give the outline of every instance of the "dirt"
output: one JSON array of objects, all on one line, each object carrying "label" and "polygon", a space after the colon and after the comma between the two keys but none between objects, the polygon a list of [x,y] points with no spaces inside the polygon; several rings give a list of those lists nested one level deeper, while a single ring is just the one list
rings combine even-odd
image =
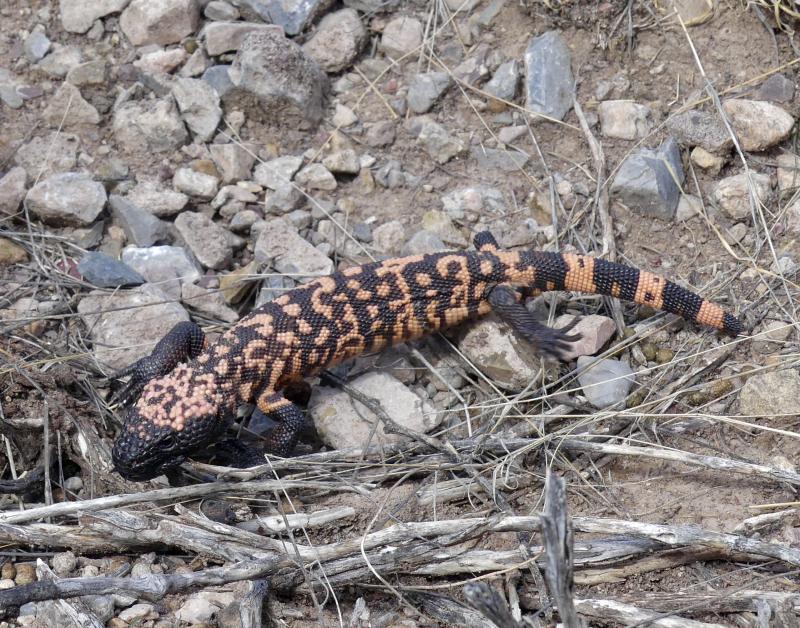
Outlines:
[{"label": "dirt", "polygon": [[[653,3],[634,3],[632,38],[626,20],[618,21],[624,2],[562,3],[556,12],[537,2],[525,7],[509,1],[477,42],[520,60],[531,37],[555,27],[561,30],[570,47],[577,83],[577,99],[591,117],[597,107],[596,90],[603,81],[629,86],[610,95],[649,105],[658,124],[683,104],[703,97],[706,83],[695,58],[718,93],[752,96],[761,78],[795,58],[787,34],[771,31],[741,2],[722,0],[710,21],[688,29],[688,35]],[[72,340],[78,321],[45,322],[39,330],[14,329],[2,343],[2,411],[0,433],[10,439],[17,471],[34,468],[41,451],[42,392],[47,399],[51,430],[58,435],[67,467],[82,476],[93,497],[129,488],[110,469],[107,450],[117,424],[96,402],[109,392],[106,384]],[[358,147],[384,163],[392,158],[421,180],[417,187],[360,191],[358,180],[345,183],[331,198],[350,197],[349,222],[399,220],[413,233],[428,210],[440,209],[442,194],[475,182],[498,188],[522,207],[509,218],[482,217],[489,227],[508,234],[537,211],[533,186],[547,192],[546,172],[555,172],[581,191],[573,207],[567,207],[565,243],[591,253],[600,245],[599,228],[582,208],[590,206],[596,185],[591,154],[573,111],[563,125],[535,122],[532,127],[545,164],[529,139],[518,144],[533,155],[526,174],[479,171],[471,158],[436,166],[398,122],[397,140],[388,148]],[[592,465],[575,453],[576,468],[555,468],[568,479],[570,515],[696,527],[729,533],[764,504],[794,503],[797,497],[791,485],[649,458],[594,455]],[[754,279],[740,277],[750,266],[740,248],[738,260],[716,234],[734,223],[718,215],[715,225],[696,218],[683,223],[664,223],[611,203],[618,260],[665,275],[680,284],[742,305],[758,301],[758,311],[744,314],[750,324],[767,308]],[[718,421],[695,422],[687,430],[668,430],[695,414],[736,415],[736,395],[748,370],[768,365],[771,356],[753,353],[745,342],[699,381],[701,388],[720,378],[732,378],[733,392],[699,407],[680,395],[639,420],[638,445],[647,442],[692,453],[792,468],[800,452],[798,439]],[[295,506],[316,510],[337,506],[353,506],[356,516],[313,531],[307,541],[314,545],[343,542],[397,523],[499,515],[498,507],[471,483],[472,497],[423,506],[416,499],[417,490],[454,476],[427,468],[385,481],[366,496],[351,494],[313,495]],[[797,592],[797,578],[780,562],[746,565],[719,558],[630,575],[622,581],[576,586],[578,598],[622,599],[646,592],[676,593],[741,588]],[[285,591],[271,597],[271,616],[292,626],[347,623],[359,598],[366,599],[374,625],[446,623],[442,617],[423,618],[366,573],[359,584],[336,589],[340,613],[328,598],[319,616],[309,594]],[[0,104],[0,172],[7,168],[18,146],[45,131],[41,113],[58,83],[24,67],[17,73],[46,92],[17,111]],[[5,10],[0,27],[0,57],[16,56],[23,34],[42,22],[51,40],[83,47],[100,46],[62,31],[56,5],[35,0]],[[689,369],[698,369],[711,358],[693,353],[721,347],[726,340],[691,327],[673,328],[659,344],[687,361],[659,366],[638,382],[653,396]],[[324,145],[330,125],[316,131],[290,130],[252,118],[244,126],[241,139],[260,145],[260,156],[298,154]],[[495,145],[483,124],[498,130],[490,111],[476,112],[462,92],[452,88],[436,105],[432,115],[452,132],[469,138],[472,145]],[[502,492],[514,514],[531,515],[542,512],[542,480],[553,459],[532,451]],[[395,67],[376,83],[378,94],[359,85],[339,100],[356,109],[362,123],[386,120],[391,81],[403,83],[418,67],[408,62],[403,73]],[[119,86],[112,81],[82,94],[105,116],[96,131],[82,134],[82,152],[91,155],[106,146],[114,147],[108,113]],[[443,577],[393,576],[390,584],[401,589],[436,585],[437,591],[462,601],[461,584],[476,573]],[[731,157],[720,174],[713,177],[695,168],[686,179],[686,191],[708,200],[713,183],[742,169]],[[17,268],[1,270],[3,308],[18,298],[18,289],[43,275]],[[798,547],[800,524],[794,516],[756,533],[761,539]],[[608,178],[637,143],[598,136],[606,156]],[[131,176],[176,168],[176,159],[127,158]],[[485,535],[473,548],[515,550],[523,537],[505,533]],[[449,28],[435,42],[452,68],[463,53]],[[760,171],[773,172],[774,157],[791,147],[789,142],[773,151],[750,156]],[[88,463],[76,438],[79,425],[94,435],[97,450]],[[125,43],[101,50],[119,65],[134,58],[133,50]],[[501,463],[488,456],[475,468],[491,483]],[[762,426],[795,431],[796,417],[763,419]],[[570,303],[577,310],[609,312],[598,300],[582,299]],[[734,626],[733,616],[700,612],[692,618]],[[58,361],[76,365],[73,378],[53,376],[51,367]],[[656,147],[667,134],[659,127],[642,144]],[[407,1],[399,11],[424,16],[425,7]],[[776,249],[792,251],[792,243],[776,232]],[[178,594],[161,608],[176,610],[186,597]],[[779,349],[784,356],[798,352],[793,338]],[[625,319],[635,323],[639,310],[624,304]],[[486,389],[470,388],[470,400],[486,399]],[[0,447],[0,470],[9,478],[5,449]],[[796,117],[800,113],[796,100],[781,105]],[[757,261],[766,268],[772,260],[763,248]],[[0,229],[19,230],[22,223],[6,221]],[[755,625],[752,616],[739,615],[739,625]],[[38,388],[14,371],[19,368],[35,379]],[[503,589],[505,573],[489,581]],[[782,71],[796,82],[796,65]],[[597,419],[595,427],[605,429],[612,421]],[[53,294],[54,287],[42,284],[41,294]],[[115,28],[116,18],[107,19],[107,31]],[[452,434],[464,436],[464,426],[456,426]],[[50,256],[43,261],[53,267],[59,262]],[[248,262],[246,250],[235,264]],[[469,484],[468,474],[455,474]]]}]

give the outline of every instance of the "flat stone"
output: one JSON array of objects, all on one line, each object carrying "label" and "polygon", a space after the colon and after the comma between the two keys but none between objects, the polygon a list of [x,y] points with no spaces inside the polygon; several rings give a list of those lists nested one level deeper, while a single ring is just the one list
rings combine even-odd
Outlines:
[{"label": "flat stone", "polygon": [[217,177],[189,168],[180,168],[175,171],[173,179],[173,185],[175,189],[188,195],[208,199],[213,198],[216,194],[218,189],[219,181]]},{"label": "flat stone", "polygon": [[86,253],[77,266],[78,271],[87,282],[99,288],[114,288],[141,284],[146,281],[140,274],[124,263],[100,252],[93,251]]},{"label": "flat stone", "polygon": [[598,361],[594,358],[589,356],[582,356],[577,359],[578,380],[589,403],[600,410],[624,401],[635,381],[634,373],[628,364],[622,360],[604,359]]},{"label": "flat stone", "polygon": [[571,108],[575,97],[575,83],[571,68],[571,53],[562,35],[556,31],[549,31],[532,39],[527,48],[525,55],[526,77],[526,107],[531,110],[562,121]]},{"label": "flat stone", "polygon": [[666,127],[670,134],[674,136],[680,145],[692,147],[700,146],[709,152],[722,155],[730,151],[734,143],[723,123],[715,113],[692,110],[671,116],[666,122]]},{"label": "flat stone", "polygon": [[769,101],[781,103],[790,103],[794,100],[795,94],[795,86],[794,81],[779,73],[769,76],[759,87],[757,93],[757,100]]},{"label": "flat stone", "polygon": [[44,57],[50,49],[51,45],[51,41],[47,37],[43,29],[37,27],[31,32],[25,40],[23,45],[23,49],[26,57],[31,63],[35,63]]},{"label": "flat stone", "polygon": [[122,13],[120,20],[120,27],[125,35],[134,46],[141,46],[151,44],[166,45],[179,42],[185,37],[193,33],[198,28],[200,16],[198,4],[192,0],[131,0],[127,7]]},{"label": "flat stone", "polygon": [[64,173],[53,175],[41,181],[30,189],[26,196],[26,203],[29,210],[42,221],[53,226],[87,226],[96,220],[104,208],[107,198],[104,187],[92,179],[89,174],[77,173]]},{"label": "flat stone", "polygon": [[57,78],[62,78],[66,76],[70,70],[83,62],[83,57],[80,48],[73,46],[68,46],[57,43],[53,43],[51,52],[35,65],[35,68],[46,75]]},{"label": "flat stone", "polygon": [[730,99],[723,102],[723,107],[729,118],[743,149],[747,151],[763,151],[781,142],[787,138],[794,125],[794,118],[782,108],[769,102],[740,99]]},{"label": "flat stone", "polygon": [[182,211],[189,201],[189,195],[165,188],[157,181],[145,179],[136,184],[128,193],[126,197],[132,203],[154,215],[162,218],[174,216]]},{"label": "flat stone", "polygon": [[16,214],[19,210],[26,193],[26,185],[27,175],[24,168],[17,166],[7,171],[0,179],[0,214],[7,216]]},{"label": "flat stone", "polygon": [[499,99],[506,101],[513,101],[516,95],[518,89],[520,74],[520,63],[516,60],[510,60],[501,64],[497,69],[492,77],[486,84],[484,90]]},{"label": "flat stone", "polygon": [[187,126],[194,134],[197,141],[206,142],[212,138],[222,117],[222,110],[220,106],[220,97],[212,86],[204,80],[191,78],[177,78],[172,84],[172,93],[181,114]]},{"label": "flat stone", "polygon": [[444,72],[426,72],[414,76],[409,85],[407,99],[409,109],[414,113],[419,114],[424,113],[431,109],[435,103],[439,98],[448,88],[452,84],[452,80],[449,74]]},{"label": "flat stone", "polygon": [[680,186],[685,179],[680,154],[676,140],[670,137],[656,150],[641,149],[627,157],[619,168],[611,187],[611,193],[620,201],[636,212],[666,220],[673,220],[680,196]]},{"label": "flat stone", "polygon": [[201,79],[209,83],[222,99],[235,87],[230,78],[229,71],[230,65],[215,65],[208,68],[202,75]]},{"label": "flat stone", "polygon": [[208,20],[225,21],[234,21],[239,19],[240,13],[237,8],[222,0],[213,0],[204,7],[204,15]]},{"label": "flat stone", "polygon": [[739,393],[739,404],[740,414],[757,420],[763,418],[770,418],[774,415],[800,415],[800,376],[794,368],[755,374],[749,377]]},{"label": "flat stone", "polygon": [[124,103],[114,112],[113,129],[115,140],[125,150],[131,152],[159,153],[172,151],[182,146],[188,139],[188,134],[172,97],[154,100],[140,101],[131,101]]},{"label": "flat stone", "polygon": [[72,84],[78,87],[90,85],[99,85],[105,82],[107,70],[106,62],[101,59],[97,59],[78,64],[70,69],[66,76],[66,80]]},{"label": "flat stone", "polygon": [[473,158],[477,161],[479,170],[497,170],[503,172],[518,172],[525,166],[529,159],[528,156],[521,152],[513,149],[493,149],[480,146],[473,146],[470,151]]},{"label": "flat stone", "polygon": [[238,7],[245,18],[251,20],[258,20],[279,25],[286,34],[290,36],[298,35],[311,25],[315,18],[326,11],[333,4],[331,0],[231,0],[232,4]]},{"label": "flat stone", "polygon": [[[719,180],[713,191],[713,198],[715,202],[725,215],[735,220],[744,220],[752,216],[748,186],[748,177],[747,172],[732,176]],[[756,197],[764,203],[768,203],[772,194],[770,177],[765,174],[750,172],[750,178],[753,184]]]},{"label": "flat stone", "polygon": [[111,213],[117,224],[121,226],[126,235],[128,242],[140,247],[147,247],[169,239],[169,229],[167,224],[152,214],[139,207],[129,200],[113,193],[108,200]]},{"label": "flat stone", "polygon": [[313,124],[319,123],[323,117],[325,96],[329,86],[328,77],[317,63],[296,44],[279,33],[268,31],[251,33],[244,40],[229,71],[229,75],[234,86],[256,97],[264,107],[277,107],[290,103],[300,115]]},{"label": "flat stone", "polygon": [[294,176],[299,170],[303,162],[303,158],[299,156],[283,156],[264,162],[258,164],[255,169],[253,175],[254,181],[263,187],[275,190],[280,186],[284,185],[291,181]]},{"label": "flat stone", "polygon": [[127,291],[122,291],[111,294],[104,292],[92,292],[82,298],[78,304],[77,309],[94,345],[93,353],[97,360],[112,370],[118,370],[151,353],[154,347],[177,323],[189,320],[189,315],[179,303],[164,303],[164,293],[153,286],[146,285]]},{"label": "flat stone", "polygon": [[368,37],[367,31],[356,11],[349,8],[345,8],[327,15],[319,22],[313,35],[303,46],[304,51],[319,64],[322,69],[329,73],[337,73],[342,71],[351,65],[366,44]]},{"label": "flat stone", "polygon": [[202,276],[202,269],[192,255],[185,248],[177,246],[157,246],[142,248],[129,246],[122,250],[122,261],[141,275],[150,284],[155,286],[170,299],[179,300],[182,292],[181,286],[185,282],[191,283],[196,281]]},{"label": "flat stone", "polygon": [[176,219],[174,225],[180,236],[197,259],[203,266],[218,270],[227,268],[231,264],[233,251],[231,233],[213,221],[204,214],[193,212],[182,212]]},{"label": "flat stone", "polygon": [[324,165],[317,163],[313,163],[306,166],[295,175],[295,180],[297,184],[307,189],[329,191],[335,190],[338,185],[334,176]]},{"label": "flat stone", "polygon": [[402,255],[416,255],[439,252],[447,250],[447,246],[439,235],[426,229],[423,229],[416,232],[401,249]]},{"label": "flat stone", "polygon": [[130,0],[94,0],[90,3],[83,0],[60,0],[59,5],[61,23],[64,30],[74,33],[86,33],[92,26],[95,21],[112,13],[122,11]]},{"label": "flat stone", "polygon": [[217,56],[227,52],[238,51],[247,35],[256,32],[268,32],[283,33],[281,28],[273,24],[233,21],[235,22],[213,22],[206,25],[202,32],[205,39],[205,47],[209,56]]},{"label": "flat stone", "polygon": [[[335,449],[345,449],[405,441],[408,437],[398,434],[387,434],[384,426],[370,410],[341,390],[321,386],[313,387],[308,408],[320,437],[326,444]],[[359,376],[350,382],[351,386],[366,396],[376,401],[391,419],[405,428],[421,433],[425,433],[437,427],[443,419],[443,413],[437,413],[431,403],[423,400],[393,376],[383,372],[372,372]]]},{"label": "flat stone", "polygon": [[[581,356],[589,356],[594,355],[604,347],[607,342],[611,339],[616,331],[616,326],[612,318],[598,315],[588,315],[580,318],[575,326],[567,333],[581,335],[580,339],[572,343],[562,356],[563,361],[568,361]],[[569,314],[558,316],[553,325],[554,329],[561,329],[573,322],[576,317]]]},{"label": "flat stone", "polygon": [[83,98],[78,88],[68,82],[64,82],[50,99],[47,106],[42,114],[43,119],[52,127],[57,127],[69,130],[86,126],[97,126],[100,121],[100,115],[96,108]]},{"label": "flat stone", "polygon": [[218,171],[221,175],[223,184],[249,179],[255,160],[255,147],[251,145],[242,145],[238,143],[228,143],[226,144],[209,144],[208,147]]},{"label": "flat stone", "polygon": [[334,268],[332,260],[322,253],[299,235],[296,228],[283,219],[278,218],[267,221],[256,242],[254,249],[254,257],[257,262],[270,265],[281,273],[291,275],[297,282],[303,282],[322,276],[331,274]]},{"label": "flat stone", "polygon": [[601,126],[601,131],[604,136],[624,140],[635,140],[644,138],[652,131],[651,111],[649,107],[634,102],[623,100],[611,100],[598,103],[598,114]]},{"label": "flat stone", "polygon": [[381,38],[379,47],[382,52],[396,60],[406,56],[419,49],[422,43],[423,29],[422,23],[417,19],[406,16],[399,16],[386,23]]},{"label": "flat stone", "polygon": [[72,171],[77,163],[77,155],[80,144],[80,140],[77,135],[69,133],[60,133],[55,131],[44,136],[37,136],[21,146],[14,155],[14,162],[25,169],[34,178],[45,178],[53,174]]}]

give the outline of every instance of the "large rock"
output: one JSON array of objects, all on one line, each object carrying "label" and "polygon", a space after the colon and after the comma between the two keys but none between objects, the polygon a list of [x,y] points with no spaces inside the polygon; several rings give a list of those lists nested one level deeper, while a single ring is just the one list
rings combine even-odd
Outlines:
[{"label": "large rock", "polygon": [[575,95],[575,83],[571,68],[571,55],[565,40],[558,31],[549,31],[531,40],[525,54],[526,78],[526,107],[534,112],[540,113],[559,120],[563,119],[572,107]]},{"label": "large rock", "polygon": [[89,30],[96,20],[110,14],[123,10],[130,0],[93,0],[89,3],[85,0],[60,0],[59,4],[62,27],[68,32],[77,33],[84,33]]},{"label": "large rock", "polygon": [[340,72],[350,66],[366,43],[368,37],[367,32],[356,11],[352,9],[346,8],[325,16],[317,26],[313,35],[303,46],[304,51],[319,64],[322,69],[330,73]]},{"label": "large rock", "polygon": [[198,3],[193,0],[132,0],[120,17],[120,27],[132,44],[136,46],[142,46],[150,44],[165,45],[179,42],[185,37],[193,33],[198,26],[200,16]]},{"label": "large rock", "polygon": [[[323,442],[335,449],[346,449],[407,440],[407,437],[397,434],[387,434],[383,423],[369,409],[341,390],[319,386],[313,389],[309,405],[309,413],[313,417],[315,426]],[[441,423],[443,417],[428,401],[424,401],[394,377],[386,373],[373,372],[359,376],[350,383],[352,387],[368,397],[377,401],[390,418],[405,428],[422,433],[432,430]]]},{"label": "large rock", "polygon": [[755,419],[768,418],[774,415],[800,415],[800,376],[795,368],[756,374],[749,378],[740,391],[739,398],[740,414],[751,417]]},{"label": "large rock", "polygon": [[128,242],[140,247],[147,247],[167,239],[169,235],[168,223],[162,221],[152,214],[139,207],[124,197],[112,193],[109,198],[109,206],[116,223],[121,226],[126,235]]},{"label": "large rock", "polygon": [[[726,215],[735,220],[744,220],[752,215],[749,190],[748,173],[743,173],[727,177],[719,181],[713,191],[713,198],[717,205]],[[770,200],[772,193],[770,176],[750,171],[749,178],[752,183],[756,198],[760,201],[766,203]]]},{"label": "large rock", "polygon": [[252,33],[246,37],[229,72],[230,79],[236,87],[257,97],[264,107],[271,108],[291,104],[305,119],[316,124],[323,118],[325,94],[328,88],[328,78],[324,71],[297,44],[278,33],[268,31]]},{"label": "large rock", "polygon": [[255,244],[254,257],[257,262],[270,265],[281,273],[292,275],[299,282],[310,280],[322,275],[330,275],[334,270],[333,261],[300,236],[296,228],[282,218],[267,221]]},{"label": "large rock", "polygon": [[190,320],[188,314],[179,303],[164,303],[164,293],[154,286],[145,285],[134,290],[109,294],[105,292],[93,292],[83,297],[79,303],[77,309],[94,345],[94,356],[101,363],[113,370],[118,370],[149,354],[160,339],[177,323]]},{"label": "large rock", "polygon": [[423,29],[422,23],[417,19],[406,16],[398,16],[386,23],[381,37],[380,48],[384,53],[396,60],[407,56],[418,50],[422,43]]},{"label": "large rock", "polygon": [[96,108],[83,98],[79,89],[68,82],[64,82],[58,90],[50,98],[47,106],[42,114],[43,119],[52,127],[68,129],[73,129],[88,126],[97,126],[100,121],[100,115]]},{"label": "large rock", "polygon": [[644,138],[649,134],[652,128],[651,111],[648,106],[625,100],[612,100],[599,103],[598,114],[601,126],[601,131],[604,136],[614,138],[626,140],[635,140]]},{"label": "large rock", "polygon": [[633,211],[671,221],[675,215],[680,196],[680,186],[684,179],[684,175],[680,153],[675,139],[670,137],[656,150],[642,149],[628,156],[620,166],[611,188],[612,194]]},{"label": "large rock", "polygon": [[86,281],[97,287],[104,288],[115,288],[130,285],[140,285],[146,281],[141,275],[124,263],[100,252],[93,251],[87,253],[78,264],[78,271]]},{"label": "large rock", "polygon": [[31,188],[26,195],[26,203],[29,210],[45,223],[57,226],[87,226],[94,222],[103,210],[107,199],[105,188],[85,173],[62,173],[48,177]]},{"label": "large rock", "polygon": [[231,233],[213,221],[204,214],[193,212],[183,212],[175,220],[175,227],[180,236],[201,264],[209,268],[218,270],[227,268],[231,262],[233,251]]},{"label": "large rock", "polygon": [[787,138],[794,125],[794,119],[790,114],[780,107],[768,102],[743,99],[728,99],[722,105],[729,118],[743,149],[749,151],[763,151],[781,142]]},{"label": "large rock", "polygon": [[172,299],[180,299],[183,283],[191,283],[198,280],[202,274],[202,269],[189,251],[182,247],[176,246],[154,246],[143,248],[128,246],[122,251],[122,261],[137,272],[151,284],[155,285],[168,297]]},{"label": "large rock", "polygon": [[131,101],[124,103],[114,112],[113,129],[115,139],[124,150],[132,152],[160,153],[175,150],[187,142],[188,134],[172,97],[155,100],[139,101]]},{"label": "large rock", "polygon": [[48,135],[35,137],[20,147],[14,156],[14,163],[24,168],[34,178],[44,178],[52,174],[72,171],[77,163],[77,155],[80,144],[80,138],[74,134],[54,131]]}]

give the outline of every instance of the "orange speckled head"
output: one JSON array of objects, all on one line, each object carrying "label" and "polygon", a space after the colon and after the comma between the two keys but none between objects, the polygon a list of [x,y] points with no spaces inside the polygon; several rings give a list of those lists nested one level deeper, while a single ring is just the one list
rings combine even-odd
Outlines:
[{"label": "orange speckled head", "polygon": [[153,478],[182,463],[190,453],[209,442],[225,426],[221,417],[221,399],[213,375],[185,365],[179,365],[173,372],[166,376],[152,380],[144,388],[136,404],[129,412],[119,439],[115,443],[112,453],[115,468],[125,479],[142,480]]}]

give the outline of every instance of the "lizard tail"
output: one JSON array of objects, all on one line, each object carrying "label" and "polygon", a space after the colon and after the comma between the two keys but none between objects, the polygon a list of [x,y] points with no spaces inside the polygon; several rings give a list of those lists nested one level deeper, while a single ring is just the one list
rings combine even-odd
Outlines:
[{"label": "lizard tail", "polygon": [[658,275],[621,264],[579,254],[564,254],[533,251],[507,254],[518,258],[507,260],[507,277],[510,282],[528,285],[541,290],[563,290],[606,295],[676,314],[687,320],[723,331],[734,336],[744,333],[745,328],[741,321],[718,305]]}]

